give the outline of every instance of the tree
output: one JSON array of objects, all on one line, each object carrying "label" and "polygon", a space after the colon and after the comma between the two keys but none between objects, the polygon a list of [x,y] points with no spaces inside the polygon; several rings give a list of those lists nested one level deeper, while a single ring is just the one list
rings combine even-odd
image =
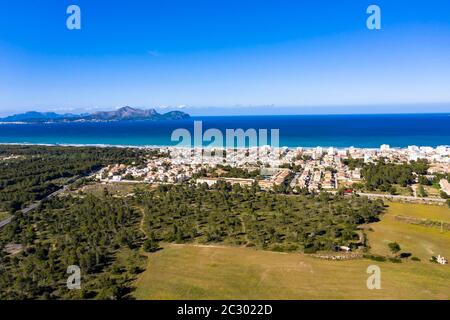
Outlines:
[{"label": "tree", "polygon": [[418,189],[418,193],[419,197],[427,197],[428,195],[423,186],[421,184]]},{"label": "tree", "polygon": [[420,177],[419,175],[418,182],[422,185],[424,185],[428,186],[432,184],[432,182],[425,176],[421,175]]},{"label": "tree", "polygon": [[392,195],[397,195],[398,193],[397,188],[395,186],[391,185],[389,188],[389,193]]},{"label": "tree", "polygon": [[398,253],[401,249],[400,245],[398,243],[394,242],[393,243],[389,243],[388,246],[390,250],[393,254]]},{"label": "tree", "polygon": [[159,248],[158,242],[153,239],[148,239],[144,241],[143,247],[146,252],[156,252]]}]

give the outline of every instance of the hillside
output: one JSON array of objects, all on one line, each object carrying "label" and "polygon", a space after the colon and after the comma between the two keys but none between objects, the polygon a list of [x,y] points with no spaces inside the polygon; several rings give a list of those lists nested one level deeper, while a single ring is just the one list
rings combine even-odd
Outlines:
[{"label": "hillside", "polygon": [[186,119],[190,117],[188,114],[180,111],[172,111],[162,114],[158,113],[155,109],[148,109],[144,110],[127,106],[114,111],[104,111],[77,115],[73,114],[59,114],[52,112],[40,112],[32,111],[20,114],[9,116],[4,118],[0,118],[0,122],[14,122],[35,123],[58,122],[68,122],[91,121],[112,121],[135,120],[175,120]]}]

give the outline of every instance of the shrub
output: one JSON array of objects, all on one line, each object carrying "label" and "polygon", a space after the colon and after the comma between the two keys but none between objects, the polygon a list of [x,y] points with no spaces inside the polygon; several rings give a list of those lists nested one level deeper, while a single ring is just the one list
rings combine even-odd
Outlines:
[{"label": "shrub", "polygon": [[310,254],[315,253],[317,252],[317,248],[315,247],[308,247],[304,249],[304,253],[306,254]]},{"label": "shrub", "polygon": [[382,262],[386,261],[386,257],[377,255],[366,254],[362,256],[364,257],[364,258],[376,261]]},{"label": "shrub", "polygon": [[396,253],[400,251],[401,249],[401,248],[399,244],[395,242],[391,243],[389,243],[388,246],[390,250],[392,253]]},{"label": "shrub", "polygon": [[156,252],[159,248],[158,242],[154,240],[150,239],[146,239],[148,240],[145,240],[143,247],[146,252]]},{"label": "shrub", "polygon": [[293,252],[298,250],[299,249],[298,245],[290,244],[284,245],[280,244],[276,244],[270,247],[271,252],[272,251],[279,252]]},{"label": "shrub", "polygon": [[124,271],[122,267],[118,265],[113,265],[113,268],[112,266],[111,271],[112,273],[117,275],[123,273],[123,271]]},{"label": "shrub", "polygon": [[403,252],[404,253],[400,253],[399,258],[406,259],[404,258],[408,258],[412,255],[411,253]]},{"label": "shrub", "polygon": [[390,262],[395,263],[400,263],[402,262],[401,259],[392,257],[390,257],[388,258]]}]

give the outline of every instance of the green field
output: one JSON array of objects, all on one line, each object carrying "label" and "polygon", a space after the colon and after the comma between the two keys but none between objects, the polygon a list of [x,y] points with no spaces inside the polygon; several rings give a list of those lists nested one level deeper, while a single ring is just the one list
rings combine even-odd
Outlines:
[{"label": "green field", "polygon": [[149,184],[139,183],[125,183],[119,182],[121,183],[97,183],[87,184],[80,188],[75,191],[70,192],[75,195],[92,194],[96,196],[102,196],[106,189],[109,194],[120,197],[126,196],[133,193],[136,187],[148,189],[153,187]]},{"label": "green field", "polygon": [[[450,265],[441,266],[427,261],[431,256],[440,254],[450,258],[450,232],[441,233],[439,229],[420,226],[400,222],[394,219],[394,215],[405,215],[421,218],[443,219],[450,216],[450,210],[445,207],[392,203],[380,221],[369,226],[375,231],[368,231],[371,252],[376,254],[391,255],[387,246],[389,242],[398,242],[402,248],[402,252],[410,252],[421,259],[420,263],[406,259],[403,263],[379,262],[365,259],[345,261],[328,261],[297,253],[279,253],[239,247],[222,247],[168,244],[163,250],[149,255],[147,270],[137,280],[134,295],[137,299],[450,299]],[[369,290],[366,286],[367,277],[366,268],[373,263],[381,268],[381,290]]]}]

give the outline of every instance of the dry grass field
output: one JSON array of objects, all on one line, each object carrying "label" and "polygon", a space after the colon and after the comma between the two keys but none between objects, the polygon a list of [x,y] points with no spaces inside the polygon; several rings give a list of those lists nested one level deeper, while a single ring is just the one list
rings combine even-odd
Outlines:
[{"label": "dry grass field", "polygon": [[[328,261],[297,253],[279,253],[236,247],[181,245],[172,244],[165,246],[163,250],[149,255],[147,270],[136,280],[134,296],[138,299],[446,299],[450,299],[450,265],[441,266],[427,261],[432,254],[441,254],[450,257],[450,232],[442,233],[437,229],[398,222],[392,217],[398,214],[419,217],[426,216],[443,219],[450,215],[450,210],[444,207],[422,206],[393,203],[380,222],[370,225],[374,231],[368,233],[372,253],[390,255],[387,243],[395,241],[399,243],[403,252],[410,252],[422,261],[405,261],[401,263],[379,262],[365,259],[342,261]],[[367,290],[366,281],[369,276],[366,272],[367,267],[374,264],[381,268],[381,290]]]},{"label": "dry grass field", "polygon": [[[387,244],[391,242],[397,242],[401,247],[403,252],[409,252],[414,256],[419,257],[422,261],[427,263],[432,255],[444,255],[448,259],[450,256],[450,231],[441,232],[440,228],[435,228],[419,225],[410,224],[396,220],[394,216],[399,215],[422,219],[427,219],[437,221],[450,222],[450,209],[445,206],[438,206],[414,204],[392,203],[388,203],[389,207],[386,214],[384,214],[380,222],[370,225],[374,232],[368,232],[370,246],[372,253],[384,255],[389,255],[389,249]],[[449,288],[450,286],[450,277],[449,279]]]},{"label": "dry grass field", "polygon": [[[450,299],[450,268],[429,263],[411,262],[398,264],[365,260],[339,261],[327,261],[299,254],[286,254],[242,248],[197,247],[190,245],[171,245],[150,256],[146,272],[142,274],[136,283],[137,289],[134,294],[137,299]],[[381,290],[370,290],[366,288],[367,266],[377,264],[381,269]]]}]

